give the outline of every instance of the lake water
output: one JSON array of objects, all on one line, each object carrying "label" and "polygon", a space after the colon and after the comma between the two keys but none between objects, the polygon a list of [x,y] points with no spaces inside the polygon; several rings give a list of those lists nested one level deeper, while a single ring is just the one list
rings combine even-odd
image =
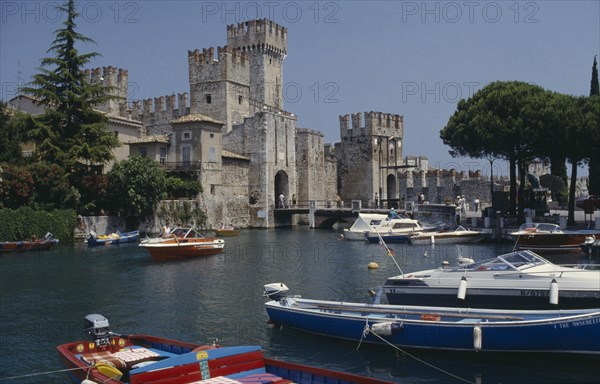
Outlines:
[{"label": "lake water", "polygon": [[[249,230],[236,237],[226,238],[225,252],[219,255],[180,261],[154,262],[146,252],[135,244],[90,248],[80,244],[58,246],[48,251],[0,255],[0,383],[67,383],[67,374],[59,373],[8,380],[2,378],[63,369],[55,349],[58,344],[86,338],[83,332],[83,319],[87,314],[98,313],[108,318],[113,331],[120,333],[143,333],[196,342],[211,342],[216,339],[223,345],[262,345],[267,356],[405,383],[571,383],[600,382],[600,365],[597,358],[538,355],[492,355],[469,353],[410,351],[410,356],[385,346],[371,346],[326,338],[289,329],[268,327],[262,294],[264,284],[283,281],[292,293],[308,298],[367,302],[367,289],[383,284],[387,277],[398,274],[398,268],[379,245],[340,240],[336,231],[301,229],[278,229],[274,230]],[[455,263],[459,254],[477,260],[510,250],[511,245],[486,244],[436,247],[389,244],[396,252],[396,260],[405,273],[441,265],[444,260]],[[378,262],[380,269],[371,270],[366,267],[371,260]]]}]

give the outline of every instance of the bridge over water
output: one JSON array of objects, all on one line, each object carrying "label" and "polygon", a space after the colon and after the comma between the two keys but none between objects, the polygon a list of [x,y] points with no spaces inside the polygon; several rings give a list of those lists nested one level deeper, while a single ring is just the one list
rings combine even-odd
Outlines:
[{"label": "bridge over water", "polygon": [[352,200],[350,207],[344,206],[337,207],[335,204],[329,204],[329,202],[322,204],[316,201],[309,201],[308,204],[296,205],[290,207],[280,208],[276,208],[274,212],[275,221],[277,226],[281,226],[292,225],[293,215],[308,215],[309,228],[331,228],[337,222],[345,222],[352,223],[358,215],[358,213],[374,213],[387,214],[390,210],[382,208],[362,208],[361,200]]}]

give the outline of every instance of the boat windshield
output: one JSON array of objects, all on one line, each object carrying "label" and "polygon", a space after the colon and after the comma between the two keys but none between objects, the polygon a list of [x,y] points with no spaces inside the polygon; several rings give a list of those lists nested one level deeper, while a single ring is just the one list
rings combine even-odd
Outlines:
[{"label": "boat windshield", "polygon": [[205,236],[203,236],[195,231],[194,229],[190,228],[176,228],[170,233],[173,235],[179,238],[201,238]]},{"label": "boat windshield", "polygon": [[551,223],[523,223],[519,228],[520,232],[524,231],[529,232],[540,232],[559,233],[563,231],[558,225]]},{"label": "boat windshield", "polygon": [[458,267],[454,270],[461,271],[467,270],[480,271],[487,271],[492,270],[494,271],[509,270],[521,271],[534,266],[545,264],[549,264],[549,262],[533,252],[528,250],[520,250],[522,251],[513,252],[495,257],[496,258],[481,261]]}]

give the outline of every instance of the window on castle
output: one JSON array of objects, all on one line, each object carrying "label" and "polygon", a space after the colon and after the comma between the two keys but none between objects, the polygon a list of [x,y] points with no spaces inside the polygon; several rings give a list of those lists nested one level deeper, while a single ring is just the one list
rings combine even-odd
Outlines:
[{"label": "window on castle", "polygon": [[215,162],[216,154],[215,147],[210,147],[209,152],[209,162]]},{"label": "window on castle", "polygon": [[145,147],[140,147],[138,150],[138,154],[143,157],[146,157],[147,155],[147,148]]},{"label": "window on castle", "polygon": [[161,165],[165,165],[166,163],[167,153],[167,149],[163,147],[161,148],[160,149],[159,162]]},{"label": "window on castle", "polygon": [[215,195],[215,191],[216,191],[215,185],[211,184],[210,187],[210,193],[213,195]]},{"label": "window on castle", "polygon": [[238,95],[238,104],[242,104],[243,98],[244,97],[240,95],[239,97]]},{"label": "window on castle", "polygon": [[212,100],[212,98],[211,94],[207,94],[206,97],[206,102],[207,104],[211,104]]},{"label": "window on castle", "polygon": [[185,140],[189,140],[191,137],[191,132],[187,131],[182,133],[182,139]]}]

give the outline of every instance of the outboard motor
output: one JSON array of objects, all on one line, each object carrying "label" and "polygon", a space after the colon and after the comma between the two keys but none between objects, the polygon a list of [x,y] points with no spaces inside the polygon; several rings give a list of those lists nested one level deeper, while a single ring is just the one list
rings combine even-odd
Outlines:
[{"label": "outboard motor", "polygon": [[90,314],[85,317],[84,324],[84,332],[90,335],[92,339],[98,347],[102,347],[106,346],[110,344],[110,338],[112,334],[109,330],[109,323],[107,319],[103,316],[98,314]]},{"label": "outboard motor", "polygon": [[273,283],[264,285],[264,291],[263,296],[267,297],[272,300],[278,301],[286,296],[289,289],[285,284],[281,283]]}]

